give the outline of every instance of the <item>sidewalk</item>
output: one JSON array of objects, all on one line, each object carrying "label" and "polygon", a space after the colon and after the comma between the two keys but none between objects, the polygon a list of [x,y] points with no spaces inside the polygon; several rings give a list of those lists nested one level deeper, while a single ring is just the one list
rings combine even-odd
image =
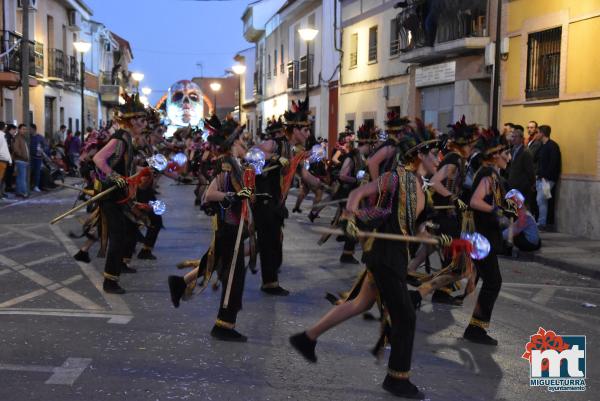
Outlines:
[{"label": "sidewalk", "polygon": [[527,260],[532,260],[546,265],[597,279],[600,279],[600,240],[594,240],[572,236],[568,234],[553,232],[541,232],[540,235],[542,239],[542,247],[539,251],[533,252],[520,252],[519,258]]}]

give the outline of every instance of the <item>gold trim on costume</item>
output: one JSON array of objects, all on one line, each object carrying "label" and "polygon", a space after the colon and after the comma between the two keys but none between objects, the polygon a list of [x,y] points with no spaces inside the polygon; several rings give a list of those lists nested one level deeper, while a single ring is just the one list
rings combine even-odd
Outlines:
[{"label": "gold trim on costume", "polygon": [[342,253],[342,254],[347,255],[354,255],[354,251],[348,250],[344,250]]},{"label": "gold trim on costume", "polygon": [[105,272],[103,274],[104,278],[113,281],[119,281],[119,276],[112,275]]},{"label": "gold trim on costume", "polygon": [[472,317],[469,323],[471,325],[479,327],[483,329],[488,329],[489,327],[489,322],[486,322]]},{"label": "gold trim on costume", "polygon": [[408,379],[410,375],[410,372],[408,371],[404,372],[392,370],[393,369],[388,369],[388,375],[395,379]]},{"label": "gold trim on costume", "polygon": [[220,319],[217,319],[215,323],[216,326],[219,327],[227,329],[234,329],[235,325],[234,323],[227,322]]}]

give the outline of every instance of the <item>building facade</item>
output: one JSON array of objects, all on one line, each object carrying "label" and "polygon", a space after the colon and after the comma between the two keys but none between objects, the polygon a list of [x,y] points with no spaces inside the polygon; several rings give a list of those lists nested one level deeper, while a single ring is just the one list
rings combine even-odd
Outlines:
[{"label": "building facade", "polygon": [[595,43],[600,34],[600,1],[582,1],[504,0],[503,5],[503,32],[509,43],[502,65],[502,121],[525,125],[532,120],[552,127],[551,138],[559,144],[562,154],[562,174],[557,188],[555,201],[556,217],[555,221],[558,231],[600,239],[600,212],[596,206],[600,197],[600,122],[596,116],[600,107],[600,75],[597,70],[600,60],[600,47]]},{"label": "building facade", "polygon": [[[29,22],[30,72],[30,116],[40,132],[50,135],[62,125],[75,132],[86,126],[96,127],[110,119],[110,108],[119,103],[118,95],[110,103],[102,102],[102,68],[110,70],[114,68],[114,56],[121,51],[121,45],[103,24],[91,20],[92,10],[81,0],[30,0]],[[24,121],[22,107],[22,90],[20,86],[20,51],[22,32],[23,9],[19,0],[2,0],[3,27],[2,32],[2,51],[0,79],[1,90],[0,118],[11,123]],[[73,42],[84,41],[91,43],[91,49],[84,56],[85,73],[84,78],[84,114],[82,122],[81,105],[81,55],[75,51]],[[125,70],[132,57],[129,50],[129,56],[122,59],[119,69]]]},{"label": "building facade", "polygon": [[339,91],[339,100],[338,131],[342,131],[348,125],[353,131],[363,124],[373,127],[383,127],[387,112],[392,111],[405,116],[408,112],[408,94],[409,86],[408,65],[399,61],[400,52],[398,45],[396,22],[398,11],[394,9],[395,1],[343,0],[341,4],[341,16],[343,57],[341,61],[341,69]]}]

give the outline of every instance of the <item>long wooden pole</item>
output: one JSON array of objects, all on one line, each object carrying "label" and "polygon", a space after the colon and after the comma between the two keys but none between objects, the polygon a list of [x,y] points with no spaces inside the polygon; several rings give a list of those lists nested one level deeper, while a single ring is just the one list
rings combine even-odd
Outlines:
[{"label": "long wooden pole", "polygon": [[99,193],[88,200],[82,203],[60,215],[51,220],[50,224],[54,224],[60,221],[66,217],[81,209],[85,207],[89,204],[101,199],[114,191],[119,187],[113,186],[104,191]]},{"label": "long wooden pole", "polygon": [[[385,233],[371,232],[359,231],[357,236],[360,238],[372,238],[396,241],[416,243],[422,243],[432,245],[439,245],[438,240],[433,238],[428,238],[413,236]],[[321,234],[340,235],[346,234],[340,229],[334,229],[323,227],[310,227],[313,231]]]}]

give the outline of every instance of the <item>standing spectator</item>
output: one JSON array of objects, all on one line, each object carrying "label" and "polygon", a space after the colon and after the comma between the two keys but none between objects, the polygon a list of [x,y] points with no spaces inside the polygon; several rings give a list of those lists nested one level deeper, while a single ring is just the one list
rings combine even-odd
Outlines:
[{"label": "standing spectator", "polygon": [[[14,192],[14,180],[15,164],[13,159],[13,163],[8,166],[4,178],[4,192]],[[5,137],[10,155],[14,154],[13,153],[13,146],[15,138],[17,131],[17,127],[12,124],[8,124]]]},{"label": "standing spectator", "polygon": [[[547,224],[548,210],[548,201],[547,192],[550,192],[555,185],[559,177],[561,168],[561,154],[560,149],[557,143],[550,139],[551,127],[547,125],[543,125],[539,127],[542,137],[542,145],[539,151],[537,174],[536,177],[537,203],[539,211],[538,225],[541,229],[545,229]],[[549,189],[544,190],[545,185]]]},{"label": "standing spectator", "polygon": [[72,138],[68,143],[68,147],[66,149],[70,165],[74,167],[74,171],[77,171],[79,162],[79,158],[81,150],[81,141],[80,136],[81,134],[78,130]]},{"label": "standing spectator", "polygon": [[87,126],[85,130],[85,136],[82,135],[81,138],[80,137],[82,143],[85,143],[90,136],[94,131],[94,130],[91,126]]},{"label": "standing spectator", "polygon": [[508,171],[508,184],[510,189],[517,189],[522,193],[528,206],[532,203],[533,188],[535,185],[535,172],[532,155],[524,146],[524,133],[523,127],[519,125],[515,125],[512,138],[512,156]]},{"label": "standing spectator", "polygon": [[41,168],[42,166],[43,154],[44,154],[46,145],[44,136],[37,132],[37,128],[36,124],[31,124],[31,130],[32,132],[30,142],[30,162],[32,171],[33,187],[33,192],[41,192],[40,187]]},{"label": "standing spectator", "polygon": [[66,138],[66,132],[67,130],[65,124],[61,125],[59,131],[58,131],[54,134],[51,143],[52,147],[64,145],[63,144]]},{"label": "standing spectator", "polygon": [[502,132],[502,136],[504,136],[506,140],[506,143],[510,144],[512,142],[512,138],[515,126],[516,125],[510,122],[508,122],[504,124]]},{"label": "standing spectator", "polygon": [[0,199],[4,199],[4,177],[8,166],[12,164],[12,159],[10,155],[8,144],[6,140],[5,127],[5,123],[0,120]]},{"label": "standing spectator", "polygon": [[13,151],[13,158],[15,162],[15,167],[17,172],[16,187],[16,195],[26,198],[29,197],[29,191],[28,184],[30,153],[27,138],[27,126],[24,124],[19,124],[18,133],[14,140]]},{"label": "standing spectator", "polygon": [[73,138],[73,134],[71,129],[67,130],[67,135],[64,142],[64,148],[65,162],[67,165],[67,169],[70,174],[73,170],[73,166],[68,155],[68,150],[71,142]]},{"label": "standing spectator", "polygon": [[[538,129],[538,123],[532,120],[527,124],[528,136],[527,146],[532,156],[535,170],[537,174],[538,163],[539,151],[542,145],[541,134]],[[537,219],[539,215],[539,211],[538,209],[537,202],[532,202],[530,206],[531,207],[531,211],[535,218]],[[533,198],[537,200],[537,191],[534,187],[533,192]]]}]

